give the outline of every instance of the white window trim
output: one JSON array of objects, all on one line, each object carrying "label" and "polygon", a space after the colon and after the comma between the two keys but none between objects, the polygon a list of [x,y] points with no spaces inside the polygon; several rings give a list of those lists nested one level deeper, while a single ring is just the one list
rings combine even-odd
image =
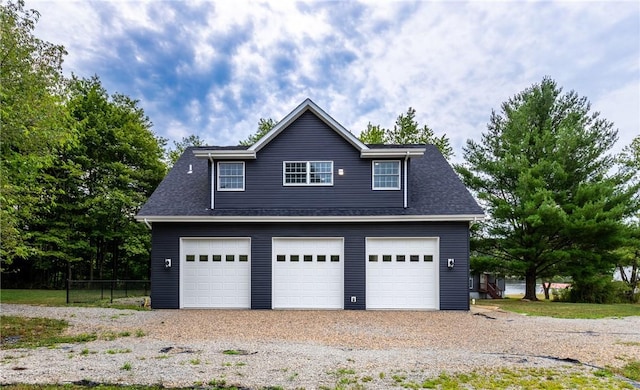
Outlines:
[{"label": "white window trim", "polygon": [[[334,162],[326,160],[314,160],[312,161],[283,161],[282,170],[282,180],[283,186],[333,186],[334,172]],[[286,183],[286,163],[306,163],[306,183]],[[311,175],[310,164],[312,163],[330,163],[331,167],[330,171],[330,175],[331,181],[328,183],[311,183]]]},{"label": "white window trim", "polygon": [[[237,192],[241,191],[245,191],[245,177],[246,179],[245,162],[243,161],[218,161],[217,164],[217,178],[216,183],[217,191],[233,191]],[[221,170],[220,168],[220,164],[224,164],[227,163],[242,164],[242,188],[220,188],[220,174]]]},{"label": "white window trim", "polygon": [[[372,168],[371,173],[372,190],[379,191],[385,191],[390,190],[394,191],[401,190],[401,181],[403,172],[402,171],[402,167],[399,160],[373,160],[371,167]],[[375,187],[375,163],[379,163],[383,162],[388,163],[393,162],[398,165],[398,187]]]}]

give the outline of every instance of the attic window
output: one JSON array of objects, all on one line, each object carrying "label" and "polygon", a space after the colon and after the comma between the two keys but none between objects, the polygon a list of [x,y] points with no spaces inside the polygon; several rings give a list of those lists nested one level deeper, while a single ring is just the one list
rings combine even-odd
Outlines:
[{"label": "attic window", "polygon": [[217,182],[219,191],[244,191],[244,183],[245,179],[244,170],[244,162],[218,162],[218,178]]},{"label": "attic window", "polygon": [[285,161],[283,164],[283,185],[289,186],[304,185],[308,185],[329,186],[333,185],[333,161],[297,161],[289,162]]},{"label": "attic window", "polygon": [[373,161],[372,174],[372,190],[400,190],[400,161]]}]

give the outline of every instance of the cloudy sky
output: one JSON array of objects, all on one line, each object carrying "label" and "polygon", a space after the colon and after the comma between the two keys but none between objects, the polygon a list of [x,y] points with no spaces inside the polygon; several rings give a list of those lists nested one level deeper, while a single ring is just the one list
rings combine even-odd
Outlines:
[{"label": "cloudy sky", "polygon": [[172,141],[195,133],[212,145],[234,145],[256,130],[259,118],[281,119],[308,96],[351,132],[359,134],[369,122],[391,128],[398,114],[414,106],[419,124],[427,124],[439,134],[448,134],[459,162],[466,139],[478,139],[485,129],[492,109],[499,110],[502,102],[548,75],[567,91],[574,90],[591,101],[592,107],[617,126],[620,139],[616,149],[620,149],[640,133],[640,1],[610,2],[543,1],[539,2],[475,1],[372,2],[342,1],[294,2],[278,0],[264,3],[240,1],[58,1],[26,0],[26,6],[42,13],[35,33],[41,38],[66,47],[65,73],[86,77],[98,74],[109,93],[120,92],[138,100],[154,124],[155,133]]}]

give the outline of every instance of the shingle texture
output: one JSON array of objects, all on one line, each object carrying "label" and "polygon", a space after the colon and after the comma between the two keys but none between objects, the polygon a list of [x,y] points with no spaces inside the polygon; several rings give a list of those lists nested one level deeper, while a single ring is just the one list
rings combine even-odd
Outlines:
[{"label": "shingle texture", "polygon": [[[397,207],[391,208],[307,209],[278,209],[264,208],[211,210],[210,176],[206,159],[196,158],[193,153],[193,147],[187,149],[139,212],[137,217],[154,216],[278,216],[377,216],[479,215],[484,213],[475,200],[436,147],[427,144],[424,156],[411,159],[410,174],[408,180],[408,208]],[[221,147],[218,149],[245,149],[245,147]],[[377,144],[375,148],[383,147]]]}]

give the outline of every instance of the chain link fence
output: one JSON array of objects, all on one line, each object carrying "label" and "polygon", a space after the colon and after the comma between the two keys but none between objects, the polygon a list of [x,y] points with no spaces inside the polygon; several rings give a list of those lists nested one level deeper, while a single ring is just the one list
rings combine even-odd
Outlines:
[{"label": "chain link fence", "polygon": [[143,298],[149,296],[150,290],[150,281],[145,280],[67,280],[66,299],[67,303],[91,303],[108,299],[111,304],[115,300],[125,298]]}]

